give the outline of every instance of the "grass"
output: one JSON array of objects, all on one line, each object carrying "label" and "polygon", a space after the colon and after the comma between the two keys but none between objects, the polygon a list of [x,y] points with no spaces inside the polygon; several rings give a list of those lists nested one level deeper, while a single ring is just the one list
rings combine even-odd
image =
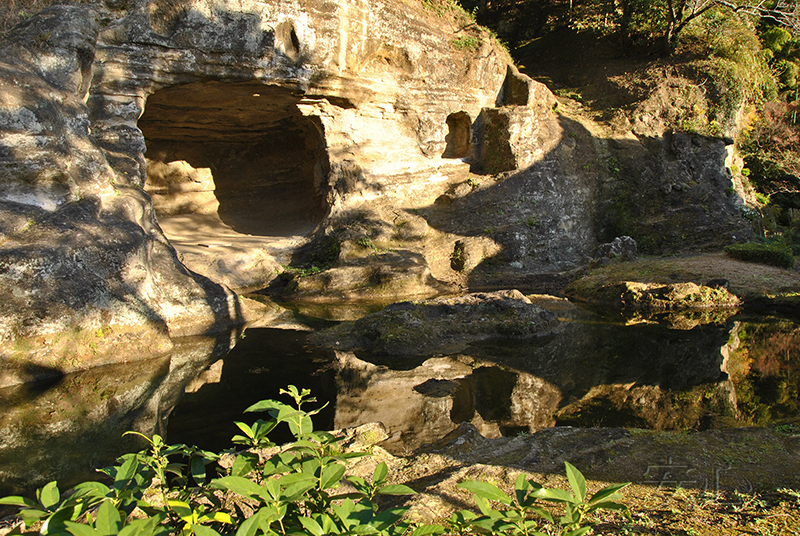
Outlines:
[{"label": "grass", "polygon": [[614,263],[591,270],[583,279],[594,284],[611,284],[623,281],[666,284],[681,282],[692,282],[703,285],[711,279],[728,279],[730,290],[739,295],[774,295],[789,296],[800,291],[800,272],[735,260],[721,253],[681,257],[661,257],[641,258],[637,261],[622,263]]}]

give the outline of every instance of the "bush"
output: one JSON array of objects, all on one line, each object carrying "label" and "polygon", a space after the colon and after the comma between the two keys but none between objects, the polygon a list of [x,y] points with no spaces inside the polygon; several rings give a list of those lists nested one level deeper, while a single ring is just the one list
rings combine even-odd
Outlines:
[{"label": "bush", "polygon": [[[100,482],[84,482],[63,496],[54,481],[38,490],[34,499],[14,495],[0,499],[0,504],[21,507],[18,516],[26,530],[35,525],[42,536],[246,536],[333,535],[416,536],[439,535],[448,531],[441,525],[415,525],[403,519],[408,507],[381,507],[379,496],[415,494],[404,484],[387,484],[388,470],[386,463],[377,464],[370,480],[347,474],[350,459],[371,455],[366,452],[343,451],[332,434],[313,430],[311,417],[323,408],[307,411],[301,406],[315,401],[308,392],[291,386],[280,392],[294,398],[294,407],[275,400],[262,400],[245,411],[268,413],[269,418],[250,425],[236,422],[242,433],[231,440],[245,450],[232,449],[219,454],[184,445],[166,445],[158,434],[148,439],[150,449],[122,456],[119,465],[101,470],[112,480],[110,486]],[[572,492],[545,488],[521,475],[516,480],[514,500],[491,483],[467,481],[458,486],[472,492],[482,515],[464,509],[446,520],[453,534],[530,534],[539,527],[561,536],[586,534],[585,516],[599,510],[617,510],[630,519],[626,506],[616,502],[625,484],[610,485],[589,497],[583,475],[567,462],[566,470]],[[279,423],[286,423],[296,439],[267,459],[262,449],[275,446],[267,436]],[[216,468],[221,477],[209,480],[206,473],[225,455],[233,459],[232,466]],[[566,515],[557,519],[537,501],[562,504]],[[24,534],[18,525],[9,534]],[[341,493],[344,482],[348,488]]]},{"label": "bush", "polygon": [[770,265],[785,268],[793,268],[795,263],[791,248],[777,245],[756,243],[746,243],[729,245],[724,248],[726,254],[732,258],[748,262],[752,262]]}]

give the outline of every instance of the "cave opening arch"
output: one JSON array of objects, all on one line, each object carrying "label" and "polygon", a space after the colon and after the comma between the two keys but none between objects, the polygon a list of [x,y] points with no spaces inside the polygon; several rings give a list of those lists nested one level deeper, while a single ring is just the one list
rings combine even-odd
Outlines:
[{"label": "cave opening arch", "polygon": [[145,138],[148,175],[145,188],[153,199],[159,220],[175,216],[192,216],[216,217],[237,233],[258,236],[284,236],[308,233],[323,220],[329,210],[326,178],[330,167],[322,125],[316,117],[303,115],[297,105],[303,97],[299,92],[279,86],[266,86],[257,82],[224,83],[213,81],[199,81],[158,90],[148,97],[144,113],[137,123]]}]

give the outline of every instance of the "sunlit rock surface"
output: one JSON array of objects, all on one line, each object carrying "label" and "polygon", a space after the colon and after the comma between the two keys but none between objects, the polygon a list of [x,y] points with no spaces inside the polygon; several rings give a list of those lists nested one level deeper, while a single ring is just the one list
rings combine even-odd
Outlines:
[{"label": "sunlit rock surface", "polygon": [[[245,2],[232,9],[225,3],[196,1],[175,10],[170,2],[133,3],[122,12],[89,6],[52,6],[11,31],[0,44],[0,165],[0,350],[7,365],[3,383],[14,383],[36,374],[32,366],[64,372],[119,360],[149,357],[170,350],[170,337],[217,331],[245,320],[239,298],[219,282],[241,289],[259,288],[275,277],[305,236],[330,214],[385,195],[402,201],[413,196],[419,206],[434,201],[436,193],[425,185],[446,179],[450,171],[469,169],[461,160],[439,158],[447,150],[447,117],[454,112],[475,118],[482,107],[495,104],[502,92],[509,61],[487,38],[471,53],[452,49],[449,40],[455,27],[421,8],[399,3]],[[157,212],[181,249],[178,255],[158,225]],[[171,220],[186,215],[211,217],[210,222]],[[156,212],[143,187],[157,199]],[[154,181],[147,184],[148,161]]]},{"label": "sunlit rock surface", "polygon": [[[99,5],[52,6],[6,34],[0,44],[0,307],[0,351],[10,373],[3,383],[13,383],[33,374],[27,365],[63,372],[105,363],[153,356],[170,349],[170,337],[219,331],[246,320],[247,309],[232,291],[264,290],[286,297],[313,300],[419,297],[477,289],[518,288],[555,291],[589,258],[595,246],[631,229],[651,236],[650,249],[727,241],[746,236],[749,228],[725,166],[726,140],[667,132],[663,137],[610,139],[590,121],[563,113],[549,90],[511,67],[506,53],[461,10],[438,14],[421,3],[384,0],[374,2],[282,1],[156,0],[130,2],[112,9]],[[457,46],[466,31],[474,46]]]}]

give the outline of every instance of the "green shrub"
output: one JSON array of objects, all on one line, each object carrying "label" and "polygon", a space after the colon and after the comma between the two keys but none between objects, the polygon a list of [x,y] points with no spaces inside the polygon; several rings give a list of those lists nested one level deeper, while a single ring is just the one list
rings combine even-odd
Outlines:
[{"label": "green shrub", "polygon": [[790,268],[794,267],[795,261],[790,247],[769,244],[755,243],[745,243],[743,244],[735,244],[727,246],[724,249],[727,255],[733,258],[740,260],[770,265],[785,268]]},{"label": "green shrub", "polygon": [[[180,444],[168,446],[158,434],[148,439],[149,449],[119,457],[119,464],[102,470],[110,479],[110,485],[100,482],[85,482],[75,487],[70,494],[62,494],[54,481],[37,490],[35,499],[18,496],[1,497],[0,504],[21,507],[18,516],[26,530],[35,527],[42,536],[240,536],[334,535],[419,536],[444,534],[447,530],[441,525],[414,525],[403,518],[409,507],[380,507],[378,497],[382,495],[410,495],[416,492],[404,484],[387,484],[388,470],[386,463],[377,464],[370,480],[347,474],[349,460],[371,454],[341,450],[334,435],[314,430],[311,417],[325,406],[307,412],[302,406],[316,401],[307,389],[301,391],[292,385],[280,391],[294,399],[294,407],[275,400],[262,400],[245,411],[262,412],[270,416],[251,425],[235,422],[242,433],[232,440],[246,450],[233,449],[217,454]],[[579,470],[566,463],[567,475],[573,492],[545,488],[521,475],[516,480],[514,500],[492,484],[467,480],[459,486],[472,492],[482,516],[464,509],[447,520],[453,533],[532,534],[531,529],[540,527],[555,535],[584,535],[591,529],[584,525],[584,516],[601,509],[617,510],[629,517],[625,506],[615,502],[623,485],[610,485],[587,499],[586,483]],[[268,458],[257,451],[274,445],[267,436],[279,423],[286,423],[296,439]],[[539,500],[563,505],[567,513],[558,520],[539,504]],[[217,466],[218,478],[208,480],[208,466]],[[217,464],[224,456],[234,461],[224,467]],[[8,534],[23,534],[20,526]],[[344,482],[350,487],[341,493]]]}]

